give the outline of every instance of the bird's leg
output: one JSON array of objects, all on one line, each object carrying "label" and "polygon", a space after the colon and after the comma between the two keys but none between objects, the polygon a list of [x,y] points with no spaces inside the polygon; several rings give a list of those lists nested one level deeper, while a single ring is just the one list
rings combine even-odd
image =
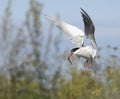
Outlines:
[{"label": "bird's leg", "polygon": [[92,66],[92,62],[90,61],[88,61],[88,67],[91,67]]},{"label": "bird's leg", "polygon": [[85,69],[87,67],[87,63],[85,61],[84,65]]},{"label": "bird's leg", "polygon": [[87,69],[91,68],[92,64],[93,63],[89,60],[87,60],[84,64],[85,69]]},{"label": "bird's leg", "polygon": [[88,66],[88,59],[84,64],[85,70]]}]

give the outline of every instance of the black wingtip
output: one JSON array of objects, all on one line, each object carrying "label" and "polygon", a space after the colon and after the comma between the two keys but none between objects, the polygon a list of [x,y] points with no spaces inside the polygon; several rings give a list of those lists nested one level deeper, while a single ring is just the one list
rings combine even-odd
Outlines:
[{"label": "black wingtip", "polygon": [[83,11],[83,8],[80,8],[81,12],[80,10],[80,13],[83,13],[84,9]]},{"label": "black wingtip", "polygon": [[81,12],[82,18],[84,15],[84,11],[81,7],[80,10],[81,8],[80,14]]},{"label": "black wingtip", "polygon": [[83,8],[79,8],[81,9],[80,14],[81,12],[83,18],[85,16],[89,17],[89,16]]},{"label": "black wingtip", "polygon": [[84,11],[83,8],[79,8],[83,11]]},{"label": "black wingtip", "polygon": [[84,9],[83,8],[79,8],[81,9],[81,12],[86,13]]}]

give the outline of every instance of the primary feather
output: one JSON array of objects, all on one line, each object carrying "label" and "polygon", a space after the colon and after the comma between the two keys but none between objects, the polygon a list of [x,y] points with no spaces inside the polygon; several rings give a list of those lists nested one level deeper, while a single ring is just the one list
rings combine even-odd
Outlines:
[{"label": "primary feather", "polygon": [[86,37],[90,40],[93,47],[96,48],[97,48],[96,40],[95,39],[94,35],[95,31],[95,27],[91,19],[87,13],[82,9],[81,8],[82,12],[81,13],[83,18],[84,26],[85,33]]},{"label": "primary feather", "polygon": [[81,47],[83,45],[84,39],[84,35],[85,35],[83,31],[82,30],[78,28],[63,21],[59,19],[56,19],[47,15],[45,15],[45,19],[46,18],[52,22],[53,23],[65,33],[70,39],[75,46],[76,47]]}]

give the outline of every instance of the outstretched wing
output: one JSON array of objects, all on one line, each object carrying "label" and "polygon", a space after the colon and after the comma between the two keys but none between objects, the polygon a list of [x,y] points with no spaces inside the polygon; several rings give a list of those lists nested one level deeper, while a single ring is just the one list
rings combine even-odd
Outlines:
[{"label": "outstretched wing", "polygon": [[84,24],[85,33],[86,37],[90,40],[93,47],[96,48],[97,48],[96,39],[95,41],[94,33],[95,31],[95,27],[91,19],[87,13],[81,8],[82,12],[81,13],[83,18]]},{"label": "outstretched wing", "polygon": [[69,37],[73,44],[77,47],[81,47],[84,41],[84,35],[85,35],[83,31],[82,30],[78,28],[63,21],[59,19],[56,19],[47,15],[45,15],[45,18],[49,20],[53,23],[59,28]]}]

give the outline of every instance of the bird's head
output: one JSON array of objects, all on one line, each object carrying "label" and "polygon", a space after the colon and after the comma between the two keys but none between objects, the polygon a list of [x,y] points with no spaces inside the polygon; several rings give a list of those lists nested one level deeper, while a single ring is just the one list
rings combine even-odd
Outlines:
[{"label": "bird's head", "polygon": [[73,57],[75,51],[79,49],[79,47],[75,47],[77,48],[73,48],[68,56],[68,60],[72,65],[71,59],[70,61],[70,57]]}]

